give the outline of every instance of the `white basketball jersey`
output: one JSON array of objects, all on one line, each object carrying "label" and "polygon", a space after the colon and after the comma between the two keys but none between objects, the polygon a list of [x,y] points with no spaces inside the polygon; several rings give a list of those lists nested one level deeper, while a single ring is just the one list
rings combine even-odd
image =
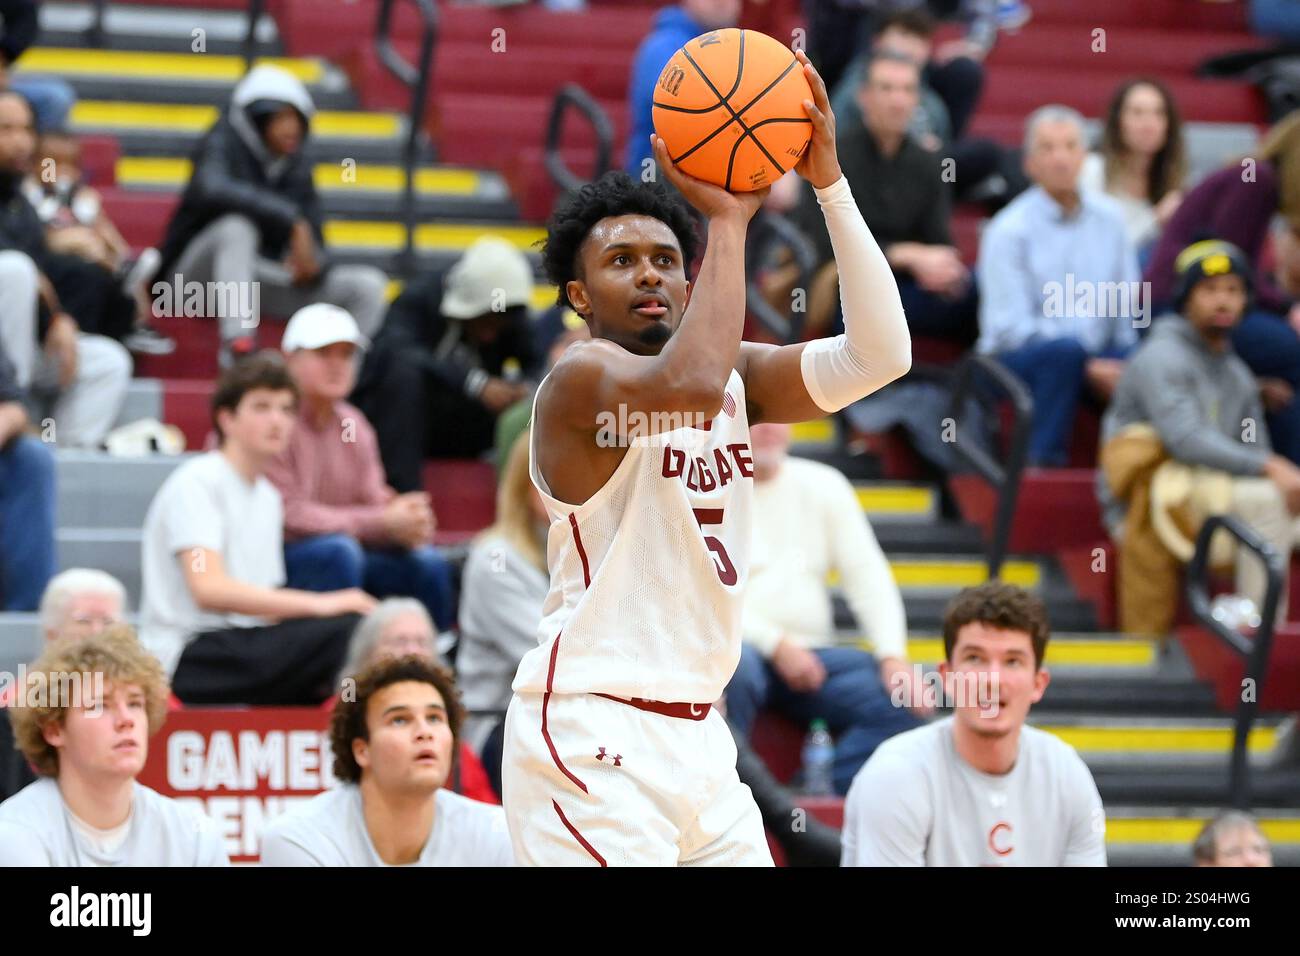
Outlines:
[{"label": "white basketball jersey", "polygon": [[[537,430],[531,434],[530,474],[551,516],[547,550],[551,584],[539,630],[539,645],[522,658],[513,687],[516,692],[596,693],[666,702],[712,703],[720,696],[734,672],[740,653],[741,602],[748,575],[753,474],[743,379],[733,369],[726,387],[722,411],[703,428],[685,427],[630,439],[625,457],[606,483],[582,505],[571,505],[553,498],[537,466]],[[628,421],[619,433],[636,433],[636,421]]]}]

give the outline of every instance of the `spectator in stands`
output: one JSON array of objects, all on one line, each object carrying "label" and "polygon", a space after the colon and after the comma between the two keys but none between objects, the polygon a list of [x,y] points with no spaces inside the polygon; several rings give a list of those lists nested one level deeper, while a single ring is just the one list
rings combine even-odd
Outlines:
[{"label": "spectator in stands", "polygon": [[1287,301],[1287,306],[1279,311],[1248,301],[1246,315],[1232,333],[1232,347],[1258,379],[1273,450],[1300,465],[1300,403],[1296,397],[1300,392],[1300,237],[1297,233],[1300,227],[1294,227],[1282,217],[1274,217],[1273,244],[1274,266],[1271,278],[1277,291]]},{"label": "spectator in stands", "polygon": [[1145,269],[1144,279],[1151,283],[1151,299],[1156,313],[1169,309],[1176,280],[1174,262],[1183,249],[1195,242],[1213,237],[1236,245],[1258,269],[1254,282],[1257,302],[1269,311],[1285,312],[1289,304],[1262,268],[1262,256],[1271,218],[1279,214],[1293,227],[1300,228],[1300,110],[1294,111],[1273,126],[1252,153],[1205,177],[1188,192],[1162,231]]},{"label": "spectator in stands", "polygon": [[[0,342],[0,609],[7,611],[33,611],[57,566],[54,537],[56,486],[54,458],[47,446],[38,439],[24,433],[29,423],[25,391],[18,386],[12,366]],[[0,287],[7,296],[8,289],[3,280],[3,265],[11,253],[0,253]]]},{"label": "spectator in stands", "polygon": [[[242,290],[258,282],[260,308],[283,317],[308,304],[323,301],[343,307],[355,317],[364,335],[374,336],[382,317],[386,276],[373,266],[331,264],[323,248],[322,213],[313,178],[313,167],[305,145],[315,107],[307,90],[295,76],[280,68],[264,64],[254,68],[236,85],[229,109],[199,142],[193,155],[193,172],[164,238],[157,280],[171,284],[178,273],[184,282],[237,282]],[[220,316],[223,362],[254,350],[257,315],[249,315],[244,300]]]},{"label": "spectator in stands", "polygon": [[970,136],[965,124],[979,94],[980,75],[972,60],[966,58],[954,60],[946,70],[972,73],[968,82],[948,82],[946,88],[963,99],[955,105],[961,110],[961,127],[955,127],[946,102],[928,83],[932,75],[932,42],[937,22],[924,9],[905,9],[885,15],[869,48],[854,60],[833,92],[832,107],[837,119],[837,137],[856,133],[863,120],[858,95],[870,57],[887,51],[910,58],[921,69],[920,98],[907,127],[910,135],[919,145],[952,161],[951,175],[948,179],[958,197],[991,201],[999,206],[1026,187],[1022,174],[1014,167],[1011,154],[992,139]]},{"label": "spectator in stands", "polygon": [[160,487],[146,515],[143,532],[141,623],[143,640],[173,676],[173,690],[183,702],[201,704],[314,705],[327,698],[359,615],[373,609],[374,599],[358,589],[319,593],[284,588],[283,515],[280,496],[264,475],[269,463],[286,448],[296,417],[297,388],[278,353],[263,352],[237,363],[219,379],[212,401],[213,422],[221,445],[180,465]]},{"label": "spectator in stands", "polygon": [[1051,734],[1025,724],[1030,707],[1041,700],[1051,678],[1043,665],[1049,634],[1045,607],[1037,597],[1006,583],[996,581],[962,591],[948,606],[943,625],[945,660],[939,667],[954,714],[882,743],[854,780],[844,806],[843,866],[1105,866],[1104,810],[1090,770],[1072,747]]},{"label": "spectator in stands", "polygon": [[497,414],[532,392],[528,378],[535,374],[538,361],[527,314],[534,278],[526,256],[502,238],[485,237],[474,243],[449,271],[414,280],[393,303],[364,366],[353,400],[374,424],[389,483],[401,493],[424,488],[421,473],[424,458],[474,457],[492,447]]},{"label": "spectator in stands", "polygon": [[[1175,263],[1180,280],[1174,298],[1180,313],[1159,319],[1126,368],[1102,424],[1100,492],[1107,525],[1119,545],[1119,618],[1124,631],[1164,635],[1172,626],[1177,605],[1179,565],[1191,558],[1196,525],[1209,514],[1226,512],[1238,516],[1276,549],[1286,568],[1293,537],[1292,515],[1300,512],[1300,467],[1272,451],[1256,381],[1231,347],[1232,332],[1242,316],[1249,293],[1250,265],[1239,249],[1224,242],[1206,241],[1189,246]],[[1237,560],[1237,590],[1260,604],[1265,590],[1264,568],[1251,554]]]},{"label": "spectator in stands", "polygon": [[926,84],[937,92],[944,102],[951,120],[953,137],[961,138],[978,102],[983,82],[982,61],[996,42],[999,25],[998,0],[803,0],[808,27],[808,52],[830,90],[834,90],[848,72],[855,57],[870,47],[872,39],[891,15],[899,13],[926,13],[940,19],[947,19],[955,15],[969,27],[966,36],[940,45],[927,69]]},{"label": "spectator in stands", "polygon": [[[41,631],[46,642],[64,639],[79,640],[99,634],[108,628],[123,622],[126,602],[126,593],[120,582],[102,571],[74,567],[51,578],[40,600],[39,614]],[[13,703],[15,688],[11,685],[6,689],[0,689],[0,802],[36,779],[27,762],[15,751],[9,723],[3,716],[4,710]]]},{"label": "spectator in stands", "polygon": [[1194,842],[1192,849],[1195,865],[1201,867],[1273,867],[1271,848],[1267,838],[1251,814],[1239,811],[1224,811],[1208,821]]},{"label": "spectator in stands", "polygon": [[636,181],[645,181],[654,165],[650,145],[650,136],[653,131],[652,108],[654,87],[663,69],[679,48],[695,37],[710,31],[735,26],[740,18],[741,0],[682,0],[675,5],[665,7],[656,13],[650,33],[643,39],[634,57],[629,85],[628,100],[629,133],[625,169]]},{"label": "spectator in stands", "polygon": [[[840,162],[861,212],[893,268],[913,335],[951,338],[968,345],[974,341],[976,329],[976,296],[972,279],[951,239],[950,225],[952,190],[943,174],[941,156],[922,147],[907,130],[917,108],[920,72],[912,58],[884,49],[871,58],[858,93],[858,102],[865,125],[837,137]],[[829,236],[811,188],[805,186],[800,218],[807,232],[815,241],[821,263],[833,262]],[[809,323],[817,324],[810,311]]]},{"label": "spectator in stands", "polygon": [[[47,247],[43,227],[35,211],[22,196],[21,186],[35,151],[31,109],[23,98],[14,92],[0,92],[0,289],[0,340],[13,366],[17,386],[28,393],[31,404],[41,415],[51,411],[55,427],[45,431],[48,438],[68,447],[96,446],[112,427],[126,395],[131,372],[131,357],[120,344],[94,332],[112,318],[105,315],[105,283],[112,285],[111,273],[74,257],[55,254]],[[66,305],[64,293],[72,293]]]},{"label": "spectator in stands", "polygon": [[[471,549],[463,572],[459,616],[460,646],[457,659],[458,676],[470,714],[464,736],[484,760],[499,787],[503,718],[512,696],[511,686],[523,654],[537,646],[542,607],[549,590],[546,549],[550,521],[544,505],[529,476],[529,430],[525,430],[515,441],[499,480],[495,523],[479,535]],[[491,734],[492,747],[485,746]]]},{"label": "spectator in stands", "polygon": [[[411,598],[388,598],[377,605],[358,625],[349,645],[347,659],[337,680],[340,693],[355,685],[356,675],[378,661],[409,656],[422,657],[438,667],[446,666],[437,647],[438,636],[433,621],[423,604]],[[457,759],[444,785],[455,792],[482,802],[499,803],[499,783],[494,786],[475,752],[462,735],[457,748]],[[332,698],[325,705],[331,712],[338,698]]]},{"label": "spectator in stands", "polygon": [[1291,44],[1300,43],[1300,5],[1293,0],[1249,0],[1249,17],[1250,29],[1258,35],[1284,41]]},{"label": "spectator in stands", "polygon": [[1160,80],[1140,77],[1124,82],[1112,97],[1105,116],[1100,147],[1085,159],[1080,180],[1081,188],[1104,192],[1117,201],[1123,210],[1128,238],[1141,257],[1149,252],[1162,226],[1170,220],[1182,199],[1187,164],[1180,112],[1173,96]]},{"label": "spectator in stands", "polygon": [[286,578],[288,587],[311,591],[335,591],[358,587],[377,597],[408,595],[420,598],[443,630],[453,625],[451,570],[446,558],[431,544],[436,520],[427,493],[419,491],[398,495],[386,484],[375,432],[364,414],[344,400],[354,388],[358,352],[368,345],[350,314],[335,306],[318,302],[300,309],[288,322],[281,345],[299,394],[297,422],[285,450],[268,465],[266,474],[283,498]]},{"label": "spectator in stands", "polygon": [[149,247],[133,260],[130,247],[103,208],[101,194],[83,180],[80,144],[76,137],[64,130],[48,130],[41,135],[37,151],[38,162],[23,184],[23,193],[45,227],[47,247],[54,253],[93,264],[113,278],[111,284],[94,270],[74,267],[72,281],[84,283],[89,275],[93,294],[111,299],[103,310],[112,320],[99,330],[121,340],[130,350],[146,354],[171,354],[176,343],[150,326],[151,300],[146,282],[156,271],[160,259],[157,250]]},{"label": "spectator in stands", "polygon": [[261,858],[263,866],[512,866],[513,853],[502,809],[459,796],[442,786],[450,772],[464,714],[453,679],[449,671],[419,656],[381,660],[357,675],[354,699],[342,697],[334,710],[330,731],[335,776],[341,783],[274,819],[263,832]]},{"label": "spectator in stands", "polygon": [[52,578],[41,597],[39,611],[41,629],[46,641],[61,639],[80,639],[100,633],[110,626],[125,622],[127,596],[123,584],[111,575],[98,569],[73,568],[61,572]]},{"label": "spectator in stands", "polygon": [[[907,655],[906,623],[902,599],[887,562],[850,485],[841,473],[825,464],[788,456],[789,425],[762,424],[751,427],[755,486],[754,529],[750,577],[742,621],[743,646],[740,661],[726,691],[727,715],[736,732],[747,737],[759,711],[769,706],[805,727],[812,719],[823,718],[836,739],[833,778],[836,790],[843,795],[867,758],[886,738],[919,725],[904,703],[915,701]],[[832,570],[838,572],[854,614],[874,645],[875,655],[855,647],[836,646],[831,596],[825,581]]]},{"label": "spectator in stands", "polygon": [[0,0],[0,90],[9,89],[22,95],[32,105],[39,130],[63,128],[77,96],[71,85],[62,79],[48,74],[30,74],[12,75],[16,62],[36,38],[39,31],[39,0]]},{"label": "spectator in stands", "polygon": [[51,687],[68,686],[55,675],[70,674],[81,678],[66,700],[58,693],[10,710],[18,747],[41,777],[0,805],[0,866],[228,866],[220,835],[208,819],[197,811],[136,782],[146,762],[149,738],[163,726],[169,687],[157,660],[142,648],[129,627],[119,626],[81,641],[52,643],[28,673],[29,680],[39,674]]},{"label": "spectator in stands", "polygon": [[1026,126],[1025,169],[1035,184],[996,215],[983,233],[977,269],[980,292],[978,351],[994,355],[1024,381],[1033,397],[1034,413],[1027,456],[1032,466],[1054,467],[1064,464],[1075,413],[1085,382],[1103,399],[1108,398],[1123,367],[1122,359],[1137,341],[1137,326],[1146,314],[1134,249],[1127,239],[1122,210],[1110,197],[1079,189],[1079,173],[1085,157],[1082,116],[1065,106],[1045,106],[1032,113]]}]

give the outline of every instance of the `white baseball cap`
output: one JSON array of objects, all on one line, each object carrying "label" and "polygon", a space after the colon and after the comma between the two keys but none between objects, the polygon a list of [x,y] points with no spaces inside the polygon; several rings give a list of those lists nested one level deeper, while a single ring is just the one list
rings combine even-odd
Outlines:
[{"label": "white baseball cap", "polygon": [[445,276],[441,311],[447,318],[466,320],[491,312],[529,304],[533,286],[532,269],[525,254],[507,241],[497,237],[486,236],[473,243]]},{"label": "white baseball cap", "polygon": [[285,354],[304,349],[313,350],[341,342],[349,342],[360,348],[368,347],[369,341],[360,331],[352,315],[347,311],[334,305],[325,303],[314,303],[298,310],[288,321],[281,343],[281,349]]}]

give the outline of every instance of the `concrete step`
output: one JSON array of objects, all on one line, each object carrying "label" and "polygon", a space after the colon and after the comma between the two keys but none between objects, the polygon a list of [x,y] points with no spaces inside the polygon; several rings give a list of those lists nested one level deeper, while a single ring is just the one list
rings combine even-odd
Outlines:
[{"label": "concrete step", "polygon": [[[426,166],[418,169],[415,176],[417,208],[422,216],[450,219],[484,219],[512,221],[519,217],[504,180],[497,173],[447,166]],[[379,215],[401,216],[405,178],[400,166],[370,163],[343,162],[316,164],[313,175],[327,216],[369,218]],[[189,158],[166,156],[123,156],[115,162],[115,183],[124,189],[174,193],[185,189],[193,169]]]},{"label": "concrete step", "polygon": [[56,453],[58,481],[58,528],[69,533],[109,528],[140,528],[150,503],[161,484],[188,456],[157,456],[145,458],[116,458],[105,453],[61,450]]},{"label": "concrete step", "polygon": [[[108,4],[105,9],[103,36],[97,39],[87,35],[94,19],[91,3],[44,3],[39,11],[41,45],[63,47],[92,47],[103,49],[185,53],[195,52],[201,35],[203,51],[212,54],[242,55],[249,16],[243,11],[195,9],[176,10],[158,6],[143,8],[134,5]],[[280,53],[278,32],[274,18],[265,14],[259,20],[255,34],[256,52],[262,56]]]},{"label": "concrete step", "polygon": [[[1106,843],[1108,862],[1112,866],[1193,866],[1191,846],[1205,825],[1217,812],[1215,803],[1189,806],[1171,806],[1156,808],[1136,806],[1107,806]],[[1275,866],[1300,866],[1300,813],[1271,809],[1256,812],[1259,823],[1271,846]]]},{"label": "concrete step", "polygon": [[[234,87],[248,70],[243,56],[206,52],[165,52],[42,46],[31,46],[18,61],[16,75],[52,75],[68,81],[83,99],[144,100],[181,104],[209,104],[220,108],[228,104]],[[291,73],[306,85],[318,109],[348,109],[357,105],[345,75],[326,61],[314,58],[265,57],[254,62],[274,65]]]}]

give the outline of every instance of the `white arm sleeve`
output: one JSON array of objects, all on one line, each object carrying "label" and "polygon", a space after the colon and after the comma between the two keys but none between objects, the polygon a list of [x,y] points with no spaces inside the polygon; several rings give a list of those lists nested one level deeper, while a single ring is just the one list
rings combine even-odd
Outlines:
[{"label": "white arm sleeve", "polygon": [[871,234],[855,202],[846,178],[842,177],[835,184],[814,191],[824,215],[838,269],[845,333],[833,338],[818,339],[808,343],[801,356],[801,373],[810,397],[822,409],[831,413],[853,403],[905,374],[911,366],[910,336],[895,278],[882,250]]}]

